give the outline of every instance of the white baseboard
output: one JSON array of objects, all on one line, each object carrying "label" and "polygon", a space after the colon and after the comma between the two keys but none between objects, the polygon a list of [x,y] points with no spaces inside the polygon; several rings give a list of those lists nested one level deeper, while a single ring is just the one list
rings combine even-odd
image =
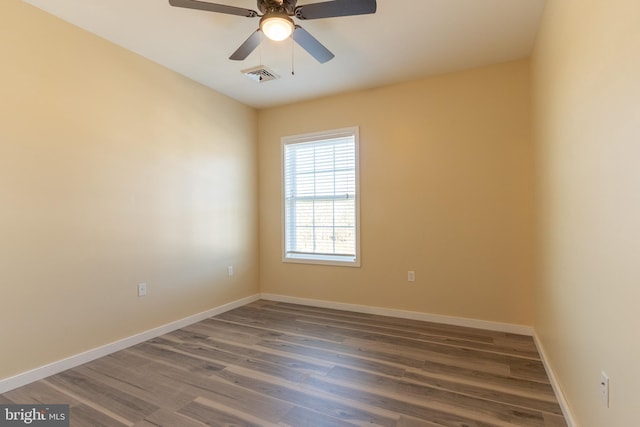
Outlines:
[{"label": "white baseboard", "polygon": [[578,425],[569,406],[568,401],[565,396],[554,372],[548,362],[547,355],[541,341],[534,330],[533,338],[541,358],[543,364],[550,381],[555,394],[562,411],[568,427],[578,427]]},{"label": "white baseboard", "polygon": [[255,294],[187,317],[117,341],[93,349],[49,364],[5,379],[0,380],[0,395],[16,388],[61,372],[118,351],[157,337],[205,319],[253,302],[260,298],[260,294]]},{"label": "white baseboard", "polygon": [[267,300],[334,309],[343,310],[401,318],[467,327],[532,336],[534,332],[532,327],[523,325],[449,316],[431,314],[427,313],[394,309],[361,305],[313,299],[294,297],[276,294],[262,293],[261,298]]}]

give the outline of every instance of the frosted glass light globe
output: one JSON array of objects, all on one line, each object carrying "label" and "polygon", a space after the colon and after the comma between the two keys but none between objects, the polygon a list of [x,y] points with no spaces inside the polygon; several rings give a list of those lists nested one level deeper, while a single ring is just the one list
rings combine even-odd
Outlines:
[{"label": "frosted glass light globe", "polygon": [[277,16],[268,16],[261,21],[260,27],[264,34],[270,39],[276,41],[280,41],[284,40],[290,36],[294,30],[294,26],[291,20],[285,16],[275,15]]}]

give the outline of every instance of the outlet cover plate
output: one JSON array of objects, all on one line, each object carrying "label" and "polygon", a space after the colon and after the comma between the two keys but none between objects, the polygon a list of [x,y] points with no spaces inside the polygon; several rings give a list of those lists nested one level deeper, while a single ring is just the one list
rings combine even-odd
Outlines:
[{"label": "outlet cover plate", "polygon": [[147,284],[145,283],[139,283],[138,286],[138,296],[141,297],[146,296],[147,294]]},{"label": "outlet cover plate", "polygon": [[601,373],[600,389],[601,399],[602,404],[607,408],[611,407],[610,406],[609,382],[609,378],[607,374],[603,371]]}]

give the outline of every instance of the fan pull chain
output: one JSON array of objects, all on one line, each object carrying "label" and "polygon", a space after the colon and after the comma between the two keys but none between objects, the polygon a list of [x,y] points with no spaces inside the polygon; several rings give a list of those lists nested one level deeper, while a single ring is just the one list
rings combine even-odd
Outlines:
[{"label": "fan pull chain", "polygon": [[293,33],[291,36],[291,75],[294,76],[295,76],[294,63],[294,44]]}]

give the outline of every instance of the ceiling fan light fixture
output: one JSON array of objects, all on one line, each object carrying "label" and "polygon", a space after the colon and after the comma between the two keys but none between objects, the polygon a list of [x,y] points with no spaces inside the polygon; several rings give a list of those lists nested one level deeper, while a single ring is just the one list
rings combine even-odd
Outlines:
[{"label": "ceiling fan light fixture", "polygon": [[261,31],[270,39],[276,41],[281,41],[287,39],[292,33],[294,29],[293,21],[286,14],[274,13],[265,16],[261,19],[260,26]]}]

